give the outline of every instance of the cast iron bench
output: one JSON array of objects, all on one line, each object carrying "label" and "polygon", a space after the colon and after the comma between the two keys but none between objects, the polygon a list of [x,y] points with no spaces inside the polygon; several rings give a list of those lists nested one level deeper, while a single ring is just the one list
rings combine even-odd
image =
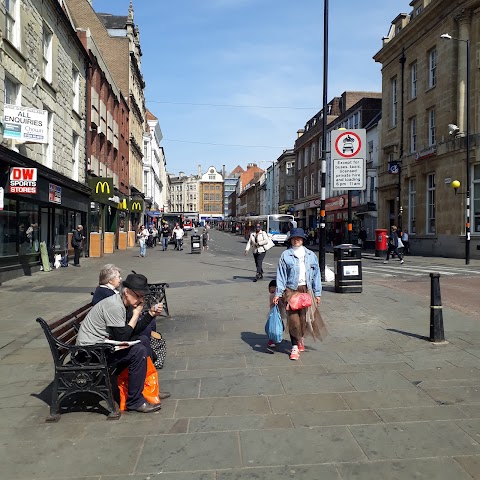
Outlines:
[{"label": "cast iron bench", "polygon": [[46,422],[57,422],[60,418],[60,404],[69,397],[82,393],[94,394],[105,401],[109,414],[107,419],[115,420],[120,418],[120,411],[113,395],[111,377],[115,370],[115,365],[107,365],[106,353],[114,351],[114,346],[107,344],[100,344],[89,346],[76,346],[75,342],[80,324],[85,318],[92,307],[90,302],[70,313],[49,323],[40,317],[36,319],[43,329],[49,344],[54,362],[55,372],[50,410],[50,415],[46,418]]},{"label": "cast iron bench", "polygon": [[170,316],[168,306],[165,289],[170,287],[168,283],[162,282],[164,283],[154,283],[148,284],[150,289],[151,293],[146,296],[145,303],[148,307],[154,304],[163,302],[163,312],[166,316]]}]

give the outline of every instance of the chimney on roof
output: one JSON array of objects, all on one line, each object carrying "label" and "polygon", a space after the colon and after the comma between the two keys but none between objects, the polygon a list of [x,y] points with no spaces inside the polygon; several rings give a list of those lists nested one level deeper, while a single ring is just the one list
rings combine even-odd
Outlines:
[{"label": "chimney on roof", "polygon": [[253,163],[249,163],[248,165],[247,163],[247,170],[252,168],[257,167],[257,164]]},{"label": "chimney on roof", "polygon": [[226,177],[226,167],[224,164],[222,167],[222,175],[225,180]]},{"label": "chimney on roof", "polygon": [[201,177],[201,164],[199,164],[198,167],[198,177]]},{"label": "chimney on roof", "polygon": [[297,131],[297,138],[300,138],[302,135],[303,137],[303,135],[305,131],[304,129],[300,129],[298,130]]},{"label": "chimney on roof", "polygon": [[184,176],[184,172],[180,171],[179,174],[179,178],[183,178]]}]

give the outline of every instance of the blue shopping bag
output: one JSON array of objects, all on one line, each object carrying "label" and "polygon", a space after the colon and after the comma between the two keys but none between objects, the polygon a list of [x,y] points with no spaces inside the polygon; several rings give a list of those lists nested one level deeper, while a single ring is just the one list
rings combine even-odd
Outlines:
[{"label": "blue shopping bag", "polygon": [[267,321],[265,325],[265,331],[269,340],[275,343],[281,343],[283,336],[283,324],[278,306],[274,305],[271,309],[267,318]]}]

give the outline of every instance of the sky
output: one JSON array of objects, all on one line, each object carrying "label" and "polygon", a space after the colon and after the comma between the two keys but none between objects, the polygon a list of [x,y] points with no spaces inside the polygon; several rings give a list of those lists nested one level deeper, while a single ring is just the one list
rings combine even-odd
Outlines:
[{"label": "sky", "polygon": [[[204,174],[211,165],[221,170],[224,164],[228,175],[238,164],[245,169],[248,162],[265,169],[281,155],[284,149],[292,149],[299,129],[322,108],[323,88],[323,21],[324,1],[317,0],[133,0],[134,20],[139,27],[142,52],[142,70],[146,84],[146,107],[158,118],[163,135],[161,144],[164,149],[169,173],[197,174],[199,164]],[[328,100],[347,91],[381,91],[381,66],[371,58],[380,49],[393,19],[400,13],[408,13],[411,9],[409,0],[329,0],[329,19]],[[98,12],[127,15],[130,0],[93,0],[93,7]]]}]

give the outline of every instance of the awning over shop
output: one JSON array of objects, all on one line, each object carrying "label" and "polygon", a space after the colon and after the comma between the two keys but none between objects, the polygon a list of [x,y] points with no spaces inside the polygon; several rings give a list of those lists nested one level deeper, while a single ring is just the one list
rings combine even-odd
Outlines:
[{"label": "awning over shop", "polygon": [[147,211],[145,212],[147,216],[153,218],[157,218],[162,216],[162,213],[159,211]]}]

